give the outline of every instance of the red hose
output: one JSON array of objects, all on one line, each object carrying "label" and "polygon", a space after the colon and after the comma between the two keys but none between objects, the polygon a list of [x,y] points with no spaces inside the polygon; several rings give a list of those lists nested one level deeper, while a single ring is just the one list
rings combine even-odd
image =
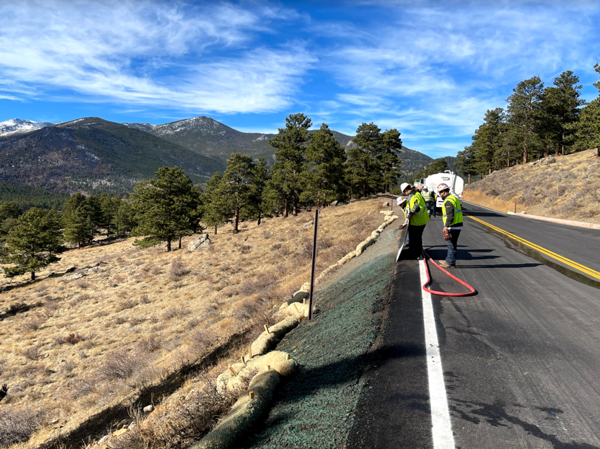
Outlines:
[{"label": "red hose", "polygon": [[[424,250],[423,252],[423,263],[424,263],[427,275],[427,279],[426,283],[422,286],[423,290],[431,294],[442,296],[458,297],[462,297],[474,295],[478,292],[471,286],[465,282],[453,275],[443,268],[432,259],[428,255]],[[427,287],[431,282],[429,267],[426,260],[430,260],[434,265],[453,279],[469,289],[471,291],[464,293],[452,293],[436,291],[432,290]]]}]

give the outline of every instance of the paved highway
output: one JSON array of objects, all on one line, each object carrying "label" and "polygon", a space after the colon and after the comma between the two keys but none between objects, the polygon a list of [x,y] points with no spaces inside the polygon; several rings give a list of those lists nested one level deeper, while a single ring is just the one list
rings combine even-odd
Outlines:
[{"label": "paved highway", "polygon": [[[367,374],[369,385],[359,404],[349,447],[376,448],[552,448],[579,449],[600,448],[600,231],[577,228],[497,213],[464,203],[465,227],[459,239],[458,268],[450,271],[477,289],[477,296],[457,298],[433,295],[432,300],[448,408],[453,441],[434,445],[431,426],[431,403],[424,337],[423,304],[417,260],[400,260],[395,278],[393,295],[379,353],[384,354]],[[441,235],[441,220],[439,216],[426,226],[423,245],[434,260],[445,258],[445,243]],[[430,264],[434,290],[465,291]]]}]

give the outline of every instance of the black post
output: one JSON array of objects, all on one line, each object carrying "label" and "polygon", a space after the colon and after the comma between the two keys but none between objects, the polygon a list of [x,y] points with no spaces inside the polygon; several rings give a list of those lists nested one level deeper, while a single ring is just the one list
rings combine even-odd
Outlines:
[{"label": "black post", "polygon": [[309,305],[308,304],[309,310],[308,319],[310,320],[312,319],[313,301],[314,286],[315,272],[316,262],[317,240],[318,221],[319,215],[319,209],[315,209],[314,232],[312,258],[311,278],[310,282]]}]

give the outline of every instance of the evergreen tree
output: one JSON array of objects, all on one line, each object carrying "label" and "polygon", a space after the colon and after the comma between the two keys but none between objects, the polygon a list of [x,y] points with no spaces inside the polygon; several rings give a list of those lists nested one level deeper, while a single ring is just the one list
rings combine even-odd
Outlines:
[{"label": "evergreen tree", "polygon": [[120,201],[116,216],[114,222],[114,228],[117,236],[124,236],[131,232],[135,225],[134,216],[134,212],[130,200],[124,199]]},{"label": "evergreen tree", "polygon": [[344,193],[345,188],[344,177],[344,170],[343,165],[346,159],[346,155],[344,149],[336,140],[332,132],[326,124],[322,124],[321,128],[312,134],[311,140],[306,149],[307,163],[307,167],[304,173],[305,185],[305,189],[302,195],[302,200],[306,202],[311,202],[319,208],[323,203],[330,202],[341,197]]},{"label": "evergreen tree", "polygon": [[203,210],[202,221],[208,226],[214,226],[214,233],[217,234],[218,230],[218,226],[220,226],[227,222],[230,217],[228,215],[229,207],[220,194],[223,178],[220,172],[215,172],[211,178],[207,181],[203,197]]},{"label": "evergreen tree", "polygon": [[257,218],[257,225],[261,225],[262,216],[268,209],[266,198],[267,183],[270,179],[270,171],[264,159],[260,157],[258,161],[254,166],[251,179],[252,189],[248,206],[245,211],[244,218]]},{"label": "evergreen tree", "polygon": [[2,248],[2,255],[1,260],[3,264],[9,264],[13,266],[2,267],[7,278],[31,272],[31,280],[35,280],[35,273],[49,264],[60,260],[56,255],[60,250],[63,239],[61,232],[61,220],[58,212],[54,209],[50,211],[32,207],[27,213],[19,217],[14,227],[10,231],[6,238],[6,246]]},{"label": "evergreen tree", "polygon": [[23,213],[14,201],[7,201],[0,204],[0,245],[4,242],[9,232],[14,226],[18,217]]},{"label": "evergreen tree", "polygon": [[397,185],[400,174],[401,159],[397,155],[402,149],[402,143],[399,132],[395,129],[391,129],[381,134],[381,146],[382,150],[380,158],[380,167],[382,178],[382,186],[384,191],[390,191],[393,186]]},{"label": "evergreen tree", "polygon": [[577,85],[579,78],[570,71],[566,71],[554,80],[554,87],[549,87],[545,89],[542,97],[541,108],[541,114],[542,120],[541,129],[541,133],[546,137],[547,147],[553,147],[556,155],[565,154],[565,147],[572,144],[574,140],[573,135],[575,132],[571,125],[579,120],[580,108],[586,102],[579,98],[582,85]]},{"label": "evergreen tree", "polygon": [[117,195],[112,196],[106,193],[99,194],[100,212],[100,222],[99,227],[105,229],[107,239],[113,233],[117,233],[117,222],[119,209],[121,205],[121,198]]},{"label": "evergreen tree", "polygon": [[500,165],[498,159],[499,154],[502,154],[502,150],[506,128],[504,117],[504,112],[502,108],[497,108],[492,110],[487,110],[484,119],[484,123],[475,131],[475,135],[472,137],[473,141],[474,160],[475,168],[481,175],[490,173]]},{"label": "evergreen tree", "polygon": [[463,151],[459,151],[457,155],[457,159],[455,164],[458,168],[459,174],[468,179],[468,185],[471,181],[471,176],[476,173],[475,164],[475,150],[472,145],[465,147]]},{"label": "evergreen tree", "polygon": [[[582,150],[594,148],[598,148],[598,156],[600,156],[600,96],[585,106],[582,110],[578,121],[566,126],[570,131],[574,133],[575,139],[574,150]],[[594,64],[595,71],[600,74],[600,64]],[[593,84],[600,91],[600,81]]]},{"label": "evergreen tree", "polygon": [[527,163],[531,154],[535,152],[540,147],[541,143],[538,134],[542,96],[544,87],[543,83],[539,77],[535,76],[518,84],[513,93],[507,100],[508,122],[510,126],[510,132],[521,141],[523,154],[523,163]]},{"label": "evergreen tree", "polygon": [[287,217],[287,207],[288,199],[292,204],[292,214],[297,216],[298,202],[303,189],[302,174],[306,164],[305,147],[311,137],[308,131],[312,124],[311,119],[300,113],[297,114],[290,114],[286,119],[286,128],[280,128],[277,136],[270,140],[270,145],[277,149],[275,153],[275,162],[272,169],[271,188],[279,192],[285,203],[285,214]]},{"label": "evergreen tree", "polygon": [[134,218],[137,224],[133,231],[135,235],[145,237],[140,240],[136,240],[135,244],[145,247],[153,245],[161,241],[167,241],[167,252],[172,250],[171,242],[176,239],[181,239],[182,236],[191,234],[196,225],[194,222],[197,218],[197,210],[200,204],[200,192],[182,170],[177,167],[169,167],[163,166],[155,174],[156,179],[140,182],[135,186],[132,196],[132,206],[135,214]]},{"label": "evergreen tree", "polygon": [[90,200],[80,193],[73,194],[66,204],[63,213],[64,237],[67,242],[74,244],[81,248],[83,244],[92,242],[97,228],[95,223],[98,219],[97,200],[94,199]]},{"label": "evergreen tree", "polygon": [[233,233],[240,232],[238,228],[240,216],[240,210],[249,208],[252,202],[252,195],[254,187],[252,183],[254,175],[255,164],[250,156],[234,153],[227,159],[227,167],[224,173],[219,192],[225,204],[229,205],[230,209],[228,215],[233,217],[234,228]]},{"label": "evergreen tree", "polygon": [[357,128],[356,135],[352,140],[357,146],[348,150],[348,157],[345,169],[347,182],[354,194],[364,197],[372,193],[376,192],[383,182],[381,174],[381,167],[377,157],[381,157],[382,151],[381,145],[382,141],[380,130],[374,123],[367,124],[363,123]]}]

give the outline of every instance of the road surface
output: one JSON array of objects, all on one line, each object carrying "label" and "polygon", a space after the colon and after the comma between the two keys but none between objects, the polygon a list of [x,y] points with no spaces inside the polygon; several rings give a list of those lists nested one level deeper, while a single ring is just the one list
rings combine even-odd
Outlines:
[{"label": "road surface", "polygon": [[[393,296],[382,339],[383,355],[367,375],[370,386],[359,402],[348,447],[364,448],[540,448],[590,449],[600,447],[600,272],[600,231],[572,227],[501,214],[464,203],[465,226],[459,240],[458,268],[450,271],[477,289],[478,295],[469,297],[432,296],[434,316],[433,327],[437,332],[443,374],[441,382],[446,394],[451,437],[434,442],[431,417],[432,403],[428,378],[422,293],[418,261],[400,260],[395,278]],[[439,215],[427,225],[423,240],[428,254],[435,260],[444,259],[446,245],[441,234],[441,219]],[[434,289],[444,291],[466,291],[430,264]]]}]

